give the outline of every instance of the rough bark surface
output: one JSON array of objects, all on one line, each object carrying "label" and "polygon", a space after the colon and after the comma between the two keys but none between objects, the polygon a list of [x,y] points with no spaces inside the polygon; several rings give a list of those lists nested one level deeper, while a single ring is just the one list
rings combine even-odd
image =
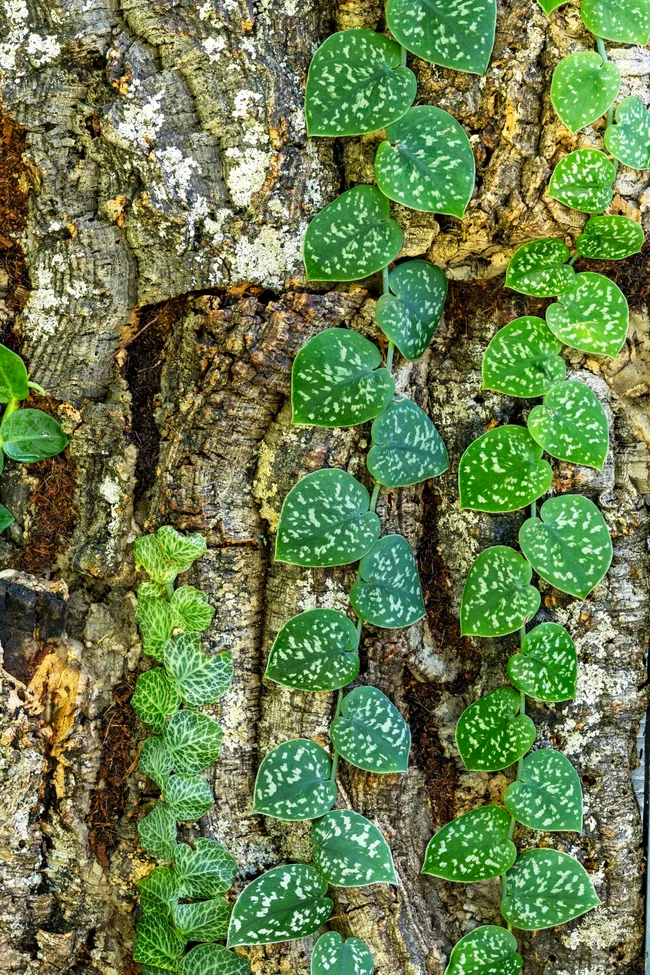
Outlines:
[{"label": "rough bark surface", "polygon": [[[235,651],[236,683],[216,712],[226,730],[224,751],[213,771],[216,806],[196,829],[225,841],[241,863],[240,885],[270,865],[309,856],[308,829],[249,815],[252,787],[260,757],[286,737],[309,734],[325,743],[333,698],[290,692],[262,681],[265,656],[280,625],[295,611],[317,605],[346,608],[351,571],[307,571],[272,563],[273,535],[283,497],[298,476],[326,465],[342,466],[364,479],[368,432],[292,429],[288,401],[291,359],[307,338],[328,325],[347,325],[377,339],[372,313],[378,282],[342,289],[307,289],[301,276],[300,243],[307,221],[343,187],[371,179],[376,138],[306,141],[301,103],[308,62],[317,44],[338,26],[382,27],[382,5],[374,0],[205,0],[0,0],[0,64],[4,115],[0,127],[1,340],[21,351],[72,440],[65,455],[36,466],[11,465],[0,481],[0,499],[16,513],[16,523],[0,539],[0,639],[4,653],[0,726],[0,971],[25,975],[130,975],[135,908],[134,884],[152,865],[137,843],[136,825],[154,798],[134,767],[144,732],[127,703],[143,659],[134,622],[132,541],[140,532],[164,523],[207,534],[209,551],[190,575],[217,607],[211,644]],[[477,159],[477,189],[464,222],[394,209],[405,230],[405,255],[428,255],[452,278],[447,311],[428,354],[415,366],[397,361],[397,386],[430,412],[450,449],[451,471],[432,484],[380,496],[383,527],[403,531],[419,554],[428,619],[407,631],[364,630],[361,680],[387,692],[412,723],[414,745],[408,777],[374,777],[341,765],[341,801],[377,821],[393,847],[401,884],[336,892],[333,928],[368,940],[380,975],[442,975],[451,945],[474,924],[498,920],[498,884],[456,886],[418,875],[432,830],[479,802],[502,797],[508,775],[466,774],[454,747],[454,724],[466,704],[502,683],[514,641],[461,640],[458,627],[459,599],[467,569],[482,547],[515,540],[520,515],[491,517],[458,511],[455,475],[460,454],[490,423],[521,419],[516,401],[481,392],[480,357],[493,333],[512,318],[544,307],[502,288],[504,267],[515,245],[538,235],[576,236],[583,218],[544,196],[554,164],[577,144],[601,146],[601,125],[573,138],[552,113],[549,98],[551,70],[565,53],[589,45],[573,0],[548,19],[533,0],[500,0],[496,50],[486,78],[456,74],[415,61],[420,101],[447,108],[467,127]],[[600,502],[614,537],[615,563],[603,584],[583,603],[543,587],[542,616],[566,623],[577,641],[582,669],[576,702],[532,709],[542,743],[560,747],[580,771],[585,792],[585,834],[541,838],[579,856],[592,874],[603,905],[578,922],[522,940],[527,975],[629,975],[641,971],[644,863],[640,820],[631,785],[637,728],[644,708],[644,649],[649,620],[647,526],[650,360],[648,259],[642,255],[608,268],[630,299],[633,315],[628,345],[613,363],[569,352],[568,365],[594,388],[610,412],[613,448],[602,475],[558,463],[554,491],[576,490]],[[255,972],[306,975],[311,945],[306,941],[249,952]],[[620,169],[613,212],[641,215],[650,231],[648,175]],[[650,51],[627,47],[610,52],[624,75],[623,92],[650,99]],[[534,841],[522,828],[522,847]]]}]

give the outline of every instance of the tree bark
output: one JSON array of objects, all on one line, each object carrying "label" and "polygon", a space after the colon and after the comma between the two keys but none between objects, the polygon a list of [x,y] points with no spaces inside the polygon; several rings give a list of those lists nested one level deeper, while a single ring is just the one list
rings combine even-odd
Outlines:
[{"label": "tree bark", "polygon": [[[3,119],[0,131],[2,341],[22,353],[35,380],[48,390],[39,404],[57,416],[72,437],[66,454],[38,465],[9,465],[0,482],[0,499],[17,517],[0,541],[0,638],[4,653],[0,737],[0,971],[28,975],[125,975],[138,971],[130,959],[136,910],[135,884],[153,862],[138,848],[136,826],[155,796],[136,768],[137,746],[146,734],[128,704],[137,674],[145,666],[134,618],[133,538],[162,524],[206,534],[209,551],[189,576],[217,608],[210,645],[234,650],[235,686],[214,711],[225,729],[224,750],[212,773],[217,805],[193,830],[222,840],[242,864],[238,888],[267,867],[310,857],[309,824],[288,825],[250,814],[252,786],[261,757],[283,739],[304,734],[326,743],[334,696],[295,693],[263,681],[265,659],[276,631],[294,612],[317,605],[346,609],[352,569],[306,570],[273,563],[273,539],[282,500],[298,477],[327,465],[344,467],[364,481],[369,429],[328,430],[291,427],[288,397],[292,357],[308,337],[331,325],[351,327],[382,343],[372,316],[380,282],[330,288],[305,286],[299,250],[306,223],[344,187],[371,180],[376,138],[307,141],[301,105],[307,68],[316,45],[340,26],[383,28],[382,5],[374,0],[295,0],[117,1],[0,0]],[[454,885],[419,875],[426,844],[436,827],[482,802],[501,799],[509,776],[465,772],[454,745],[455,720],[472,700],[503,683],[516,640],[462,640],[457,617],[465,574],[479,551],[494,542],[515,543],[520,514],[493,517],[459,511],[455,473],[463,449],[492,423],[521,420],[521,402],[481,391],[480,362],[491,335],[511,319],[546,307],[503,288],[503,271],[514,246],[538,236],[576,237],[584,218],[544,196],[555,163],[577,145],[602,146],[602,124],[572,138],[551,110],[551,71],[565,53],[591,45],[572,0],[547,19],[533,0],[500,0],[496,49],[486,78],[454,73],[411,59],[419,80],[418,101],[452,111],[469,133],[477,161],[477,189],[463,222],[393,208],[405,231],[404,255],[426,255],[449,273],[451,294],[430,350],[418,364],[397,361],[397,386],[428,411],[450,449],[451,471],[425,486],[381,493],[378,509],[384,529],[402,531],[417,551],[427,606],[427,620],[405,631],[363,630],[361,681],[386,692],[412,724],[413,750],[408,776],[372,776],[341,764],[341,801],[376,821],[391,843],[401,884],[335,891],[334,929],[368,940],[380,975],[442,975],[452,944],[476,923],[498,922],[499,884]],[[540,838],[578,856],[591,873],[603,905],[576,923],[520,940],[528,975],[597,975],[642,972],[644,854],[640,818],[631,783],[637,730],[644,708],[644,653],[649,620],[647,525],[650,336],[647,304],[650,277],[645,253],[605,268],[631,300],[632,322],[627,345],[614,362],[567,351],[570,370],[592,386],[610,412],[612,449],[602,474],[557,463],[553,490],[583,493],[600,504],[612,532],[616,557],[607,578],[587,601],[571,600],[542,584],[542,616],[567,625],[579,646],[581,673],[576,702],[532,708],[540,742],[561,748],[581,773],[585,796],[585,833]],[[247,952],[257,973],[307,973],[311,944],[307,940]],[[642,217],[649,230],[647,174],[620,169],[613,211]],[[650,97],[650,52],[637,47],[610,51],[623,73],[623,93]],[[515,836],[522,849],[540,840],[522,827]]]}]

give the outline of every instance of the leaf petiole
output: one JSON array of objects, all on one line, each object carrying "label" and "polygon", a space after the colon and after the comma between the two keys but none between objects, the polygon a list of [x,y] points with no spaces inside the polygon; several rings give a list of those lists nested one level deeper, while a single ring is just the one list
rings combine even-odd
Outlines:
[{"label": "leaf petiole", "polygon": [[[330,781],[335,782],[336,778],[339,756],[339,755],[332,741],[332,763],[330,777]],[[337,695],[337,700],[335,712],[333,720],[334,720],[341,714],[343,698],[343,689],[339,689]],[[362,621],[360,618],[358,626],[359,632],[360,632],[359,624],[362,625]]]}]

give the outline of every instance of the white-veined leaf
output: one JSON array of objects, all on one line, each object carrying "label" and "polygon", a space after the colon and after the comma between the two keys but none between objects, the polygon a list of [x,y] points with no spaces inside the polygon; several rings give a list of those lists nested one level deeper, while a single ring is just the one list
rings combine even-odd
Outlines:
[{"label": "white-veined leaf", "polygon": [[154,966],[165,971],[175,972],[181,955],[185,946],[185,940],[171,928],[166,917],[155,913],[148,913],[143,915],[138,923],[136,931],[136,942],[132,958],[137,962]]},{"label": "white-veined leaf", "polygon": [[591,216],[575,244],[579,252],[584,258],[603,260],[617,260],[624,259],[641,251],[644,241],[644,232],[639,223],[629,217],[616,215]]},{"label": "white-veined leaf", "polygon": [[266,755],[259,768],[254,787],[253,813],[266,815],[287,821],[299,821],[316,819],[332,808],[337,796],[337,787],[335,781],[331,779],[332,765],[329,755],[322,747],[312,740],[299,738],[282,743]]},{"label": "white-veined leaf", "polygon": [[437,0],[436,4],[429,0],[388,0],[386,11],[386,20],[391,33],[405,48],[424,60],[455,70],[481,74],[486,72],[494,45],[496,22],[496,0]]},{"label": "white-veined leaf", "polygon": [[507,425],[490,430],[468,446],[460,461],[458,476],[461,508],[497,513],[515,511],[527,506],[547,492],[553,478],[552,468],[542,457],[542,449],[526,428],[516,425]]},{"label": "white-veined leaf", "polygon": [[564,380],[566,375],[566,364],[559,354],[563,345],[552,333],[542,318],[526,316],[514,320],[498,331],[487,347],[483,359],[483,388],[513,396],[528,398],[541,396],[558,383]]},{"label": "white-veined leaf", "polygon": [[584,148],[570,153],[562,158],[556,167],[550,182],[548,195],[569,207],[586,213],[599,213],[611,204],[613,197],[613,184],[616,177],[616,168],[604,153],[596,149]]},{"label": "white-veined leaf", "polygon": [[162,791],[173,768],[173,757],[169,749],[161,737],[153,737],[148,739],[143,743],[139,758],[139,767],[142,773],[150,778]]},{"label": "white-veined leaf", "polygon": [[[475,929],[460,939],[453,949],[445,975],[520,975],[523,960],[517,952],[517,941],[506,928],[494,925],[486,925]],[[550,0],[540,0],[542,6]]]},{"label": "white-veined leaf", "polygon": [[583,866],[568,854],[552,849],[532,849],[523,854],[506,875],[501,910],[502,915],[515,928],[531,931],[554,927],[580,916],[600,904],[589,877]]},{"label": "white-veined leaf", "polygon": [[320,608],[306,611],[290,619],[278,633],[269,656],[265,676],[277,683],[300,690],[314,692],[331,691],[347,685],[355,678],[359,670],[358,644],[359,640],[356,628],[347,616],[335,610]]},{"label": "white-veined leaf", "polygon": [[161,649],[170,638],[177,622],[176,615],[167,599],[154,597],[138,597],[135,615],[140,628],[143,650],[157,660],[162,661]]},{"label": "white-veined leaf", "polygon": [[199,819],[214,805],[214,797],[208,781],[199,775],[188,776],[172,775],[166,783],[163,795],[164,804],[173,817],[179,822],[191,822]]},{"label": "white-veined leaf", "polygon": [[538,297],[552,297],[563,293],[573,286],[575,275],[573,267],[566,263],[569,259],[571,253],[563,240],[551,238],[542,238],[525,244],[517,249],[509,262],[505,282],[506,286],[521,293]]},{"label": "white-veined leaf", "polygon": [[527,715],[519,713],[521,702],[521,695],[511,687],[502,687],[473,703],[462,714],[456,727],[456,743],[466,768],[471,771],[493,772],[507,768],[528,752],[534,743],[536,735],[535,725]]},{"label": "white-veined leaf", "polygon": [[374,964],[372,955],[366,943],[358,938],[351,937],[344,941],[338,932],[330,931],[320,937],[316,943],[312,954],[311,965],[311,975],[374,975]]},{"label": "white-veined leaf", "polygon": [[186,941],[197,942],[209,942],[226,939],[231,911],[231,906],[222,896],[211,899],[175,905],[172,912],[174,927]]},{"label": "white-veined leaf", "polygon": [[588,30],[596,36],[620,43],[646,45],[650,36],[650,0],[582,0],[581,17]]},{"label": "white-veined leaf", "polygon": [[230,888],[237,872],[237,863],[230,853],[216,840],[198,836],[192,839],[193,848],[185,843],[176,845],[173,857],[175,873],[178,879],[180,896],[187,898],[210,898],[226,891]]},{"label": "white-veined leaf", "polygon": [[467,883],[487,880],[499,876],[511,867],[517,856],[517,850],[509,835],[511,820],[507,812],[500,807],[489,805],[466,812],[438,830],[428,844],[422,872],[450,881]]},{"label": "white-veined leaf", "polygon": [[535,440],[551,456],[564,461],[593,467],[602,471],[609,445],[609,432],[606,414],[594,392],[584,382],[570,381],[558,384],[545,395],[543,404],[534,408],[528,416],[528,429]]},{"label": "white-veined leaf", "polygon": [[143,722],[149,725],[157,732],[162,732],[169,716],[177,710],[180,704],[180,696],[175,684],[169,677],[163,668],[154,668],[138,676],[135,690],[130,702]]},{"label": "white-veined leaf", "polygon": [[385,628],[399,628],[411,625],[425,615],[425,611],[416,561],[409,544],[403,536],[394,534],[382,537],[360,563],[358,577],[350,592],[350,604],[361,618],[372,625]]},{"label": "white-veined leaf", "polygon": [[554,72],[551,88],[551,100],[554,108],[561,121],[574,133],[591,124],[607,112],[614,102],[620,89],[621,77],[619,68],[611,61],[604,62],[600,54],[593,51],[579,51],[564,58],[557,66]]},{"label": "white-veined leaf", "polygon": [[181,633],[171,638],[162,649],[162,655],[165,666],[175,681],[182,699],[192,707],[200,707],[216,701],[230,688],[233,676],[232,653],[228,651],[214,656],[208,656],[201,651],[201,642],[198,633]]},{"label": "white-veined leaf", "polygon": [[174,870],[170,867],[162,866],[154,869],[149,875],[138,881],[137,885],[143,913],[157,912],[169,917],[173,906],[180,896],[180,886],[178,878]]},{"label": "white-veined leaf", "polygon": [[504,800],[507,810],[516,820],[531,829],[546,831],[582,831],[582,790],[577,772],[564,755],[552,749],[541,749],[525,757],[518,775],[518,779],[507,787]]},{"label": "white-veined leaf", "polygon": [[581,351],[615,357],[625,343],[629,321],[629,310],[626,298],[617,285],[607,277],[593,272],[584,272],[576,275],[574,288],[560,296],[557,303],[550,305],[546,312],[546,319],[550,329],[564,343]]},{"label": "white-veined leaf", "polygon": [[176,821],[164,802],[157,802],[153,808],[138,824],[138,831],[142,848],[150,852],[160,859],[169,861],[173,858],[176,845]]},{"label": "white-veined leaf", "polygon": [[195,947],[181,960],[179,968],[181,975],[250,975],[250,963],[248,959],[234,953],[221,945],[209,944],[202,944]]},{"label": "white-veined leaf", "polygon": [[196,559],[206,552],[206,542],[201,534],[183,535],[170,526],[162,526],[155,535],[142,536],[135,541],[133,549],[136,566],[144,569],[153,581],[163,585],[173,582],[177,575],[188,570]]},{"label": "white-veined leaf", "polygon": [[174,770],[181,775],[192,775],[210,766],[219,754],[223,733],[218,724],[209,716],[184,709],[176,712],[169,720],[163,732],[163,737],[174,758]]},{"label": "white-veined leaf", "polygon": [[170,601],[171,606],[176,616],[176,627],[181,627],[186,631],[201,632],[209,626],[214,616],[215,610],[208,602],[206,594],[192,586],[181,586],[174,591]]},{"label": "white-veined leaf", "polygon": [[343,698],[340,715],[334,719],[330,727],[330,735],[334,748],[350,764],[370,772],[381,773],[407,772],[411,740],[410,731],[405,720],[389,699],[375,687],[357,687]]},{"label": "white-veined leaf", "polygon": [[616,110],[616,124],[607,126],[604,137],[605,146],[614,157],[625,165],[634,169],[650,169],[650,113],[640,96],[628,96],[620,102]]},{"label": "white-veined leaf", "polygon": [[255,879],[244,888],[235,905],[231,917],[228,938],[228,946],[270,944],[298,939],[313,934],[329,917],[332,907],[332,901],[324,896],[328,885],[316,869],[304,864],[289,864],[271,869]]},{"label": "white-veined leaf", "polygon": [[530,566],[520,554],[508,546],[493,546],[480,554],[471,567],[464,589],[461,608],[461,634],[488,637],[503,636],[515,631],[535,615],[539,607],[541,598],[538,590],[531,585],[532,573]]},{"label": "white-veined leaf", "polygon": [[512,683],[526,695],[538,700],[558,703],[575,697],[578,664],[575,645],[568,631],[557,623],[547,622],[534,627],[522,640],[520,652],[510,658],[508,664],[508,676]]},{"label": "white-veined leaf", "polygon": [[314,864],[330,885],[341,887],[359,887],[379,883],[398,884],[391,852],[387,842],[378,828],[362,815],[350,810],[337,809],[327,813],[312,826],[311,839],[313,850]]},{"label": "white-veined leaf", "polygon": [[390,403],[372,425],[371,433],[373,445],[368,453],[367,464],[369,472],[378,483],[391,488],[407,486],[438,476],[448,469],[449,461],[446,448],[436,428],[427,415],[413,401],[402,399]]},{"label": "white-veined leaf", "polygon": [[383,332],[396,346],[406,359],[415,360],[424,354],[438,325],[443,310],[448,288],[447,280],[442,270],[429,261],[413,260],[398,265],[389,275],[390,293],[384,293],[378,300],[376,308],[376,319]]}]

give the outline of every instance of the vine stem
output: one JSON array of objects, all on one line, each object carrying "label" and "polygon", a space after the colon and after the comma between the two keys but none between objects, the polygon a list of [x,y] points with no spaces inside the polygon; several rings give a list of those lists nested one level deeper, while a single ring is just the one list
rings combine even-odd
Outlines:
[{"label": "vine stem", "polygon": [[[604,62],[608,62],[608,58],[603,39],[597,36],[596,41],[598,52]],[[607,125],[609,126],[613,124],[614,112],[614,107],[613,105],[608,109],[607,118]]]},{"label": "vine stem", "polygon": [[406,66],[407,62],[407,49],[402,45],[400,45],[400,60],[401,66]]},{"label": "vine stem", "polygon": [[20,404],[18,400],[12,399],[7,405],[3,416],[3,420],[5,419],[19,408]]},{"label": "vine stem", "polygon": [[[330,781],[335,782],[336,779],[339,756],[332,742],[332,764],[330,777]],[[343,690],[342,688],[337,691],[337,702],[333,722],[341,713],[343,698]],[[358,626],[358,631],[360,634],[360,627]],[[358,622],[362,624],[361,618]]]}]

